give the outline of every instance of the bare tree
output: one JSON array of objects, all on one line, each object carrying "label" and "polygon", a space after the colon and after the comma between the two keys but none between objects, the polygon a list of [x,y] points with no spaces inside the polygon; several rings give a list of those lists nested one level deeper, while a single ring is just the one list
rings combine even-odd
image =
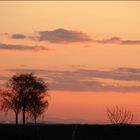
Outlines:
[{"label": "bare tree", "polygon": [[6,112],[6,114],[9,110],[14,111],[15,115],[16,126],[18,123],[18,115],[20,111],[21,107],[20,100],[18,94],[16,92],[9,90],[1,92],[1,110]]},{"label": "bare tree", "polygon": [[113,106],[115,107],[109,108],[107,110],[107,115],[109,119],[112,124],[131,124],[133,122],[134,118],[134,117],[133,113],[129,110],[125,108],[117,106]]}]

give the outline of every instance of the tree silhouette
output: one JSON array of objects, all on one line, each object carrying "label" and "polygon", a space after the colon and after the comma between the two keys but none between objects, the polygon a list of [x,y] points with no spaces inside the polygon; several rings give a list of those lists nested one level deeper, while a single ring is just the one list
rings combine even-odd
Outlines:
[{"label": "tree silhouette", "polygon": [[117,106],[116,106],[112,108],[108,108],[107,110],[107,114],[109,119],[112,124],[131,124],[133,121],[134,117],[133,113],[129,110],[125,108]]},{"label": "tree silhouette", "polygon": [[48,108],[48,104],[49,106],[48,101],[49,100],[45,100],[46,96],[47,95],[35,93],[31,95],[30,103],[28,109],[29,114],[34,120],[35,126],[37,122],[37,119],[40,115],[44,113],[45,109]]},{"label": "tree silhouette", "polygon": [[13,91],[8,90],[1,93],[1,110],[6,112],[6,113],[10,110],[14,111],[15,115],[16,126],[18,123],[18,115],[20,111],[21,107],[20,101],[19,97],[17,93]]},{"label": "tree silhouette", "polygon": [[12,77],[8,82],[8,87],[12,89],[12,91],[14,91],[17,95],[20,101],[22,112],[22,119],[24,126],[25,124],[26,118],[26,114],[28,110],[31,107],[29,107],[31,104],[33,95],[35,94],[39,96],[35,96],[38,97],[42,94],[43,96],[43,92],[45,96],[45,94],[48,89],[48,87],[42,79],[38,78],[32,73],[21,73],[17,74],[13,76]]}]

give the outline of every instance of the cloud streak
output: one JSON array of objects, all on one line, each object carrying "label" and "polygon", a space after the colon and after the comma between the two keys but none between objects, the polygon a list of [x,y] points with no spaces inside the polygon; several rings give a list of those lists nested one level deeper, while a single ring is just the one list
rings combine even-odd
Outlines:
[{"label": "cloud streak", "polygon": [[37,32],[39,36],[33,39],[40,41],[48,41],[52,43],[64,43],[81,42],[89,42],[105,44],[112,44],[129,45],[138,45],[140,44],[140,40],[124,40],[119,37],[111,37],[113,38],[99,40],[93,39],[85,33],[76,31],[68,30],[61,28],[58,29],[50,31],[43,31]]},{"label": "cloud streak", "polygon": [[27,37],[23,34],[14,34],[10,36],[12,37],[10,38],[17,39],[25,39]]},{"label": "cloud streak", "polygon": [[[10,35],[10,38],[15,39],[26,39],[28,38],[32,40],[41,42],[42,41],[46,41],[52,43],[68,43],[85,42],[83,43],[87,42],[103,44],[110,44],[127,45],[140,45],[140,40],[133,40],[123,39],[119,37],[113,37],[106,39],[101,39],[101,40],[93,38],[85,33],[77,31],[71,30],[60,28],[53,30],[47,30],[35,32],[37,33],[37,36],[31,36],[29,37],[23,34],[16,34]],[[6,33],[0,33],[0,35],[9,35]],[[90,46],[85,46],[88,47]]]},{"label": "cloud streak", "polygon": [[124,40],[119,37],[112,37],[112,38],[100,40],[92,40],[97,43],[108,44],[114,44],[127,45],[139,45],[140,44],[140,40]]},{"label": "cloud streak", "polygon": [[[122,68],[124,67],[116,69],[107,71],[103,70],[97,70],[91,69],[93,70],[81,69],[76,69],[73,71],[69,71],[53,70],[33,69],[10,69],[7,71],[16,72],[33,72],[40,75],[49,83],[50,87],[50,89],[55,90],[77,91],[103,91],[107,92],[111,91],[116,92],[129,92],[140,91],[140,85],[132,85],[128,86],[122,85],[120,81],[125,82],[125,81],[130,82],[140,82],[140,69],[130,68]],[[118,84],[108,83],[110,84],[105,84],[103,80],[100,81],[96,79],[101,78],[107,80],[108,80],[112,79],[117,81],[115,82],[118,82]]]},{"label": "cloud streak", "polygon": [[0,33],[0,36],[7,36],[9,34],[7,33]]},{"label": "cloud streak", "polygon": [[0,43],[0,50],[17,50],[21,51],[30,50],[48,50],[48,48],[46,48],[43,46],[34,46],[22,45],[18,45],[8,44]]}]

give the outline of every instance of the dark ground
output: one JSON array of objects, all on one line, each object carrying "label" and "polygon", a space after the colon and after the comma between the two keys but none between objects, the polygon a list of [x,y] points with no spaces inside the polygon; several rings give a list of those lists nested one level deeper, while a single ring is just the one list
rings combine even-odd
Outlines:
[{"label": "dark ground", "polygon": [[120,139],[127,140],[140,140],[140,125],[113,126],[114,125],[62,125],[38,125],[36,126],[32,125],[28,125],[24,126],[20,125],[17,127],[14,125],[2,125],[1,123],[0,128],[0,140],[122,140]]}]

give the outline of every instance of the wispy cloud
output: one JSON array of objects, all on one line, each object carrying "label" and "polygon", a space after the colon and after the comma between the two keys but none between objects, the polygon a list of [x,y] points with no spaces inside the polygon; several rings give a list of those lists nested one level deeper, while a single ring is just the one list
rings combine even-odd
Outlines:
[{"label": "wispy cloud", "polygon": [[7,80],[8,80],[8,77],[0,75],[0,81]]},{"label": "wispy cloud", "polygon": [[12,37],[10,38],[17,39],[25,39],[27,37],[23,34],[14,34],[10,36]]},{"label": "wispy cloud", "polygon": [[56,29],[51,31],[42,31],[38,32],[37,31],[38,35],[36,38],[34,37],[31,39],[35,39],[39,41],[48,41],[52,43],[64,43],[81,42],[89,42],[105,44],[112,44],[129,45],[138,45],[140,44],[140,40],[128,40],[122,39],[119,37],[114,37],[107,39],[98,40],[94,39],[90,36],[85,33],[71,30],[64,29],[62,28],[58,28],[60,29]]},{"label": "wispy cloud", "polygon": [[98,43],[107,44],[111,44],[109,43],[114,44],[127,45],[139,45],[140,44],[140,40],[124,40],[119,37],[112,37],[112,38],[100,40],[94,40],[94,42]]},{"label": "wispy cloud", "polygon": [[7,33],[0,33],[0,36],[7,36],[9,34]]},{"label": "wispy cloud", "polygon": [[[8,36],[13,39],[26,39],[28,38],[32,40],[39,41],[45,41],[53,43],[65,43],[82,42],[94,43],[107,44],[111,44],[128,45],[140,45],[140,40],[123,39],[120,37],[113,37],[105,39],[97,39],[93,38],[85,33],[79,31],[71,30],[60,28],[53,30],[47,30],[35,32],[38,34],[35,36],[29,36],[22,34],[13,34]],[[8,33],[0,33],[0,35],[8,35]],[[89,47],[92,45],[87,45],[84,47]]]},{"label": "wispy cloud", "polygon": [[86,34],[81,32],[69,30],[64,29],[60,28],[55,30],[49,31],[42,31],[38,32],[38,35],[40,36],[36,37],[36,40],[41,41],[48,41],[52,43],[64,43],[79,42],[84,42],[93,40]]},{"label": "wispy cloud", "polygon": [[[105,91],[110,92],[108,91],[121,92],[125,92],[140,91],[140,83],[139,85],[135,85],[135,84],[128,86],[127,84],[126,86],[121,84],[121,83],[126,81],[129,82],[136,82],[140,81],[140,69],[132,68],[122,68],[124,67],[112,70],[100,70],[90,69],[92,70],[84,69],[76,69],[72,71],[51,70],[37,69],[11,69],[7,71],[16,72],[33,72],[37,74],[42,75],[42,79],[43,78],[49,83],[50,87],[50,89],[55,90],[60,90],[79,91]],[[108,83],[110,84],[105,84],[103,80],[100,81],[96,79],[100,78],[108,80],[112,79],[117,81],[115,82],[119,84]]]},{"label": "wispy cloud", "polygon": [[0,50],[17,50],[21,51],[26,50],[47,50],[49,49],[43,46],[34,46],[22,45],[18,45],[8,44],[0,43]]}]

